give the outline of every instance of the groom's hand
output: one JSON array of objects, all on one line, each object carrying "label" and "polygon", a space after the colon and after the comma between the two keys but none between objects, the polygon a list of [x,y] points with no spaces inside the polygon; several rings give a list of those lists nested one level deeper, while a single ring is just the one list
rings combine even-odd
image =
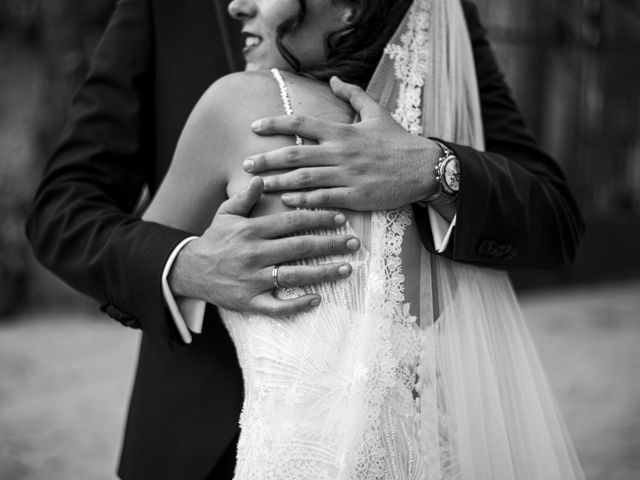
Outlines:
[{"label": "groom's hand", "polygon": [[[263,181],[256,176],[245,191],[229,199],[221,205],[207,231],[200,237],[187,244],[178,255],[168,278],[171,290],[176,295],[197,298],[227,309],[252,313],[260,313],[272,316],[283,316],[310,309],[320,303],[320,295],[312,294],[292,299],[280,300],[273,296],[274,285],[273,274],[274,266],[307,258],[352,253],[360,248],[360,242],[354,235],[315,236],[300,233],[314,229],[334,229],[347,221],[342,213],[327,211],[294,211],[254,218],[248,218],[249,213],[263,192]],[[279,268],[277,279],[280,286],[295,287],[333,281],[347,277],[351,274],[352,268],[347,262],[312,266],[284,265]]]},{"label": "groom's hand", "polygon": [[364,211],[393,209],[419,201],[431,195],[437,189],[433,168],[442,152],[433,141],[407,132],[380,106],[359,87],[342,82],[334,77],[331,81],[331,87],[336,95],[349,102],[360,117],[361,121],[351,124],[335,123],[297,115],[265,118],[255,122],[252,127],[255,132],[262,135],[282,134],[296,135],[316,141],[319,145],[291,146],[247,158],[243,165],[246,171],[258,175],[272,170],[291,169],[287,172],[265,177],[265,192],[287,192],[282,195],[282,202],[291,207],[304,207],[345,208]]}]

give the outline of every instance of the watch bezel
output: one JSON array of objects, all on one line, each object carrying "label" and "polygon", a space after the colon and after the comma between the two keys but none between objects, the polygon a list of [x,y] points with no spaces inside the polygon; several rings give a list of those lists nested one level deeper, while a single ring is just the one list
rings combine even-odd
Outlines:
[{"label": "watch bezel", "polygon": [[459,161],[458,157],[449,152],[446,156],[442,157],[442,158],[438,163],[438,171],[436,176],[436,180],[438,180],[444,192],[448,193],[450,195],[454,196],[458,194],[459,190],[459,184],[457,189],[452,187],[447,181],[446,172],[447,167],[451,162],[455,162],[455,167],[459,175]]},{"label": "watch bezel", "polygon": [[446,179],[443,179],[444,169],[445,166],[449,161],[454,160],[457,162],[458,172],[460,163],[458,157],[445,145],[434,139],[430,139],[439,146],[443,153],[434,166],[435,175],[435,179],[438,185],[438,190],[428,197],[416,203],[422,206],[425,206],[435,201],[443,195],[444,195],[450,199],[449,201],[457,199],[459,190],[454,190],[446,183]]}]

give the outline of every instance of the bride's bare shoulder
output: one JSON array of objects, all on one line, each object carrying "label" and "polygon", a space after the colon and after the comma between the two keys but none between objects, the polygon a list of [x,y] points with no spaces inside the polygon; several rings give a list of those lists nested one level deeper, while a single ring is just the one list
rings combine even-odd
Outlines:
[{"label": "bride's bare shoulder", "polygon": [[[269,71],[235,73],[221,78],[209,87],[191,113],[183,132],[180,143],[186,147],[180,150],[192,165],[198,158],[207,163],[215,151],[216,164],[225,168],[229,176],[237,169],[243,159],[248,156],[277,149],[284,146],[291,145],[294,140],[291,136],[276,135],[266,136],[256,135],[251,129],[251,125],[255,120],[266,117],[282,115],[285,113],[278,83]],[[283,73],[295,113],[337,122],[348,123],[352,122],[353,114],[349,105],[334,96],[327,84],[288,73]]]},{"label": "bride's bare shoulder", "polygon": [[224,116],[225,124],[232,126],[237,121],[249,121],[249,125],[260,113],[273,114],[280,105],[277,85],[269,72],[239,72],[227,75],[214,82],[201,97],[194,111],[199,110],[201,114],[218,117]]},{"label": "bride's bare shoulder", "polygon": [[[232,125],[238,120],[248,126],[254,120],[260,117],[285,114],[278,84],[271,71],[254,71],[252,72],[239,72],[224,76],[211,85],[200,101],[200,107],[212,114],[224,114],[229,116],[228,120]],[[327,84],[287,72],[282,72],[291,100],[294,112],[335,121],[350,122],[353,117],[353,111],[349,105],[335,96]]]},{"label": "bride's bare shoulder", "polygon": [[211,85],[201,97],[191,113],[183,131],[183,143],[189,145],[190,150],[195,150],[198,155],[204,157],[207,152],[215,152],[217,165],[230,166],[241,161],[244,157],[262,150],[267,151],[284,145],[274,137],[261,137],[253,133],[250,126],[258,118],[280,114],[282,110],[277,84],[274,79],[269,77],[269,72],[238,72],[221,78]]}]

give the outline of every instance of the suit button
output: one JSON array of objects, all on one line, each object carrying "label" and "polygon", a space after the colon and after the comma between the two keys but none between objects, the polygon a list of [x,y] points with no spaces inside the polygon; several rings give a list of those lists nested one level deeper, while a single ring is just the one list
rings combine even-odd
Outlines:
[{"label": "suit button", "polygon": [[511,260],[515,258],[517,254],[517,250],[510,245],[508,250],[502,257],[503,260]]},{"label": "suit button", "polygon": [[485,240],[478,245],[478,249],[477,250],[479,254],[485,256],[489,257],[493,257],[496,250],[497,246],[496,242],[487,240]]},{"label": "suit button", "polygon": [[513,246],[509,244],[499,244],[494,241],[485,240],[479,244],[478,249],[478,253],[483,256],[498,259],[510,260],[514,258],[517,253]]},{"label": "suit button", "polygon": [[512,246],[507,244],[502,244],[504,245],[498,245],[495,250],[494,255],[497,258],[503,258],[510,254],[512,250]]},{"label": "suit button", "polygon": [[116,320],[123,325],[130,328],[139,329],[142,328],[138,321],[134,317],[123,312],[115,306],[109,304],[105,304],[100,306],[100,310],[106,313],[107,315]]}]

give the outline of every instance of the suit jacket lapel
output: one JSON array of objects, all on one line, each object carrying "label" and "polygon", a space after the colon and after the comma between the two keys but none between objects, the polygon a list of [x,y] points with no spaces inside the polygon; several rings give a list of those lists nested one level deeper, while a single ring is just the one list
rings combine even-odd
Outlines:
[{"label": "suit jacket lapel", "polygon": [[211,0],[215,11],[215,16],[218,30],[222,39],[224,51],[228,66],[231,72],[239,71],[244,68],[244,60],[242,56],[242,41],[240,24],[241,23],[231,18],[227,11],[227,6],[230,0]]}]

